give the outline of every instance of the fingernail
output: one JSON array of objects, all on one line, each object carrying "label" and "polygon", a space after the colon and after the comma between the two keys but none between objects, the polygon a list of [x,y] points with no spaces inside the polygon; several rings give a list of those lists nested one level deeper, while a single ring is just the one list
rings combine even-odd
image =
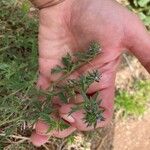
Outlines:
[{"label": "fingernail", "polygon": [[39,147],[47,142],[49,138],[50,137],[46,136],[39,135],[34,132],[33,132],[30,138],[31,141],[34,146]]},{"label": "fingernail", "polygon": [[49,126],[45,123],[40,120],[38,120],[38,121],[35,125],[35,129],[37,134],[42,135],[46,135],[47,132],[49,128]]},{"label": "fingernail", "polygon": [[62,118],[71,123],[74,123],[75,121],[75,120],[71,115],[65,114],[66,115],[61,115]]}]

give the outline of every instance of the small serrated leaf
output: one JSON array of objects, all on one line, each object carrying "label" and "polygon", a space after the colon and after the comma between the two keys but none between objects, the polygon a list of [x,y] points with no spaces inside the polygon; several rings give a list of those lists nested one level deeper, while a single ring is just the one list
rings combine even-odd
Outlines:
[{"label": "small serrated leaf", "polygon": [[63,103],[68,103],[68,99],[63,92],[60,92],[58,95],[60,99]]},{"label": "small serrated leaf", "polygon": [[54,74],[60,73],[64,71],[64,68],[60,67],[62,66],[57,65],[55,68],[51,69],[51,73]]},{"label": "small serrated leaf", "polygon": [[137,0],[138,5],[141,7],[146,7],[146,6],[150,1],[150,0]]},{"label": "small serrated leaf", "polygon": [[68,65],[72,63],[72,58],[70,54],[68,52],[66,56],[62,58],[62,61],[63,65],[67,67]]}]

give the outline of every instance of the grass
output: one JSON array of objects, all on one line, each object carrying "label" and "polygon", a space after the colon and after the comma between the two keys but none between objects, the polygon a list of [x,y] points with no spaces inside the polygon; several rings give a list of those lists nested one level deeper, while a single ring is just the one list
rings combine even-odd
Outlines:
[{"label": "grass", "polygon": [[[28,144],[26,137],[30,137],[32,127],[32,123],[30,123],[35,121],[30,119],[31,122],[27,122],[24,116],[25,110],[29,109],[31,98],[31,93],[34,88],[35,83],[37,78],[37,60],[38,56],[37,47],[37,40],[38,22],[37,18],[33,17],[29,13],[30,4],[26,1],[12,0],[1,0],[0,7],[0,150],[6,149],[15,150],[28,150],[36,149],[29,142]],[[135,115],[137,116],[143,114],[146,108],[147,100],[150,95],[146,92],[150,90],[149,81],[140,81],[134,85],[135,90],[132,92],[121,91],[117,91],[116,104],[116,110],[123,109],[125,116]]]},{"label": "grass", "polygon": [[[2,0],[0,4],[0,99],[1,103],[0,108],[0,133],[4,133],[7,135],[11,135],[16,133],[22,136],[28,136],[30,127],[23,118],[23,111],[29,103],[30,99],[29,95],[30,91],[33,87],[36,80],[37,73],[37,28],[38,30],[37,23],[37,19],[31,18],[28,15],[28,4],[24,2],[22,6],[18,1],[14,1]],[[11,142],[18,142],[18,139],[10,138],[10,143],[6,135],[0,138],[0,147],[6,147],[11,145]],[[23,126],[27,127],[23,132]],[[17,144],[12,144],[15,145]]]}]

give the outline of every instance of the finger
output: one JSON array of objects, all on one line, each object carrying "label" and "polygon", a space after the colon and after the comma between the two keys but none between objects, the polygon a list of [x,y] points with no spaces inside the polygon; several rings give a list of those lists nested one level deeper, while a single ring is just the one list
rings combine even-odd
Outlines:
[{"label": "finger", "polygon": [[[30,139],[33,145],[34,145],[38,147],[42,146],[43,145],[48,142],[48,141],[50,137],[50,135],[42,135],[38,134],[35,132],[33,132]],[[58,130],[54,131],[54,132],[52,136],[59,138],[64,138],[68,136],[73,133],[76,129],[72,127],[69,127],[69,128],[62,131],[56,131]]]},{"label": "finger", "polygon": [[52,132],[48,133],[47,132],[49,128],[49,125],[40,120],[38,120],[35,125],[35,130],[37,134],[42,135],[47,135],[51,136],[53,133]]},{"label": "finger", "polygon": [[[150,73],[150,35],[146,29],[143,24],[139,19],[140,18],[135,17],[132,21],[132,25],[130,29],[130,26],[127,32],[127,36],[125,37],[129,38],[125,41],[129,41],[127,43],[127,48],[129,48],[134,55],[138,58],[142,65],[146,68],[149,73]],[[134,24],[134,28],[133,26]]]},{"label": "finger", "polygon": [[42,135],[54,136],[60,138],[68,136],[70,134],[75,131],[75,128],[71,127],[68,128],[61,131],[54,130],[48,133],[47,132],[49,128],[49,125],[48,125],[42,121],[39,120],[36,124],[35,129],[37,134]]},{"label": "finger", "polygon": [[[61,63],[61,59],[68,51],[71,55],[71,51],[70,51],[72,43],[69,38],[68,36],[68,32],[67,28],[63,22],[62,24],[62,20],[61,15],[63,14],[53,12],[53,10],[45,11],[47,10],[43,10],[41,11],[40,12],[40,21],[38,41],[39,45],[39,71],[40,75],[39,76],[39,80],[38,84],[42,86],[45,82],[46,80],[46,84],[50,84],[50,81],[56,80],[60,77],[60,73],[59,75],[51,75],[51,69],[55,67],[56,65],[60,65]],[[57,21],[56,19],[57,17]]]},{"label": "finger", "polygon": [[[84,115],[84,110],[81,110],[73,113],[69,116],[67,117],[69,118],[66,117],[72,109],[73,106],[76,106],[73,104],[69,104],[67,105],[63,105],[60,110],[60,116],[67,121],[70,122],[71,125],[81,131],[87,131],[95,129],[92,127],[94,126],[87,127],[87,123],[86,125],[84,119],[83,121]],[[103,115],[105,119],[106,120],[98,122],[96,128],[103,127],[107,125],[111,120],[113,112],[114,98],[114,87],[110,87],[106,89],[105,89],[100,92],[101,93],[99,98],[102,99],[102,104],[99,106],[105,109],[104,113],[103,114]],[[76,120],[73,122],[71,122],[71,120]]]},{"label": "finger", "polygon": [[75,131],[76,131],[76,128],[75,127],[71,127],[70,125],[70,127],[66,129],[61,131],[59,130],[55,130],[53,134],[54,137],[60,138],[64,138],[70,135]]},{"label": "finger", "polygon": [[31,141],[33,145],[36,145],[34,146],[39,147],[44,144],[48,141],[49,137],[45,135],[41,135],[37,134],[34,132],[33,132],[30,138]]},{"label": "finger", "polygon": [[49,128],[49,125],[48,125],[42,121],[40,120],[36,123],[35,128],[35,132],[32,133],[31,137],[31,141],[33,144],[34,145],[38,147],[46,143],[47,141],[48,143],[48,139],[52,136],[59,138],[64,138],[68,136],[73,133],[76,129],[77,128],[71,127],[70,127],[61,131],[59,130],[54,130],[48,133],[47,132]]}]

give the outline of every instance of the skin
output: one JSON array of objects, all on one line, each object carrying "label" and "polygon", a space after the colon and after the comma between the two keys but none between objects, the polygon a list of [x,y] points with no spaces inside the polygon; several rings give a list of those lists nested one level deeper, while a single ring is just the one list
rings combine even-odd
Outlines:
[{"label": "skin", "polygon": [[[137,16],[113,0],[66,0],[63,2],[54,6],[41,9],[39,15],[39,71],[38,88],[45,90],[50,86],[51,82],[56,80],[62,75],[51,75],[50,70],[60,63],[61,65],[61,57],[65,55],[67,52],[72,53],[78,50],[83,50],[87,49],[91,41],[95,41],[101,44],[102,53],[91,62],[82,67],[72,74],[69,78],[76,78],[90,70],[97,69],[102,73],[102,77],[100,83],[95,83],[91,85],[88,91],[89,94],[98,91],[102,94],[100,96],[103,100],[101,106],[105,108],[104,117],[105,115],[106,120],[98,123],[97,128],[105,126],[109,123],[112,117],[114,100],[115,80],[117,70],[122,52],[126,49],[128,49],[138,58],[141,63],[147,70],[150,74],[150,36],[146,29]],[[57,98],[54,103],[57,104],[60,113],[60,117],[64,119],[70,123],[70,128],[63,131],[53,131],[47,135],[46,134],[48,127],[45,123],[39,120],[36,125],[35,130],[31,137],[31,140],[34,145],[39,146],[47,142],[49,136],[53,136],[63,138],[69,135],[76,130],[85,131],[93,130],[92,126],[87,128],[82,119],[84,115],[82,110],[72,114],[69,118],[67,115],[73,105],[82,102],[82,98],[79,94],[76,99],[71,101],[72,103],[65,105],[60,103]]]}]

